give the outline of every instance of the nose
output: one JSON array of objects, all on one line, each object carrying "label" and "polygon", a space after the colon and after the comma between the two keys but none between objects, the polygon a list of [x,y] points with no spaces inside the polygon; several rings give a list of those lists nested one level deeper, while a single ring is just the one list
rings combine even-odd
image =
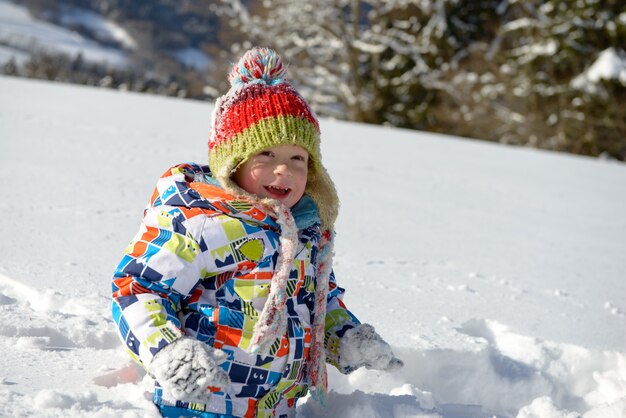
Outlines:
[{"label": "nose", "polygon": [[284,163],[280,163],[275,166],[274,171],[275,174],[286,175],[291,175],[291,171],[288,166],[288,165]]}]

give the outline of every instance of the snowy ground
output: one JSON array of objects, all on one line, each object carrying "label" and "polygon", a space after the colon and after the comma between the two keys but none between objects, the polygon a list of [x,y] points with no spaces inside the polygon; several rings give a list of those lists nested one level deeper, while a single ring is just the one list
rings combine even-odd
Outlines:
[{"label": "snowy ground", "polygon": [[[374,324],[405,362],[405,368],[394,374],[360,370],[346,378],[331,370],[329,405],[324,409],[311,400],[298,407],[299,418],[344,417],[515,418],[626,418],[626,164],[508,147],[436,135],[322,120],[324,159],[338,187],[342,203],[336,250],[336,274],[341,285],[347,289],[346,303],[362,320]],[[110,276],[126,244],[135,233],[154,182],[168,166],[185,161],[205,161],[211,104],[0,77],[0,172],[3,194],[0,204],[0,359],[0,416],[75,417],[133,417],[156,416],[145,393],[149,383],[142,371],[132,365],[118,342],[109,312]]]}]

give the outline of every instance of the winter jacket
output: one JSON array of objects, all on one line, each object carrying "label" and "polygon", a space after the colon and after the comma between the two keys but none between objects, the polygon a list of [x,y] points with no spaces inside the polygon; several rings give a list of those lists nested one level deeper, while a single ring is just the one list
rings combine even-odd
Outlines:
[{"label": "winter jacket", "polygon": [[[276,339],[268,355],[250,354],[249,349],[253,329],[264,306],[280,250],[280,225],[252,202],[235,198],[224,191],[211,176],[207,166],[184,164],[169,169],[160,179],[147,208],[139,231],[128,247],[114,274],[112,311],[120,336],[132,358],[147,368],[157,351],[184,335],[195,338],[228,353],[228,360],[220,366],[230,375],[231,386],[211,395],[206,405],[173,400],[156,382],[154,403],[241,417],[262,417],[277,416],[295,405],[295,400],[307,394],[306,370],[311,339],[320,231],[320,224],[315,205],[306,195],[291,210],[298,229],[298,246],[287,284],[287,328],[282,338]],[[326,361],[338,367],[338,355],[341,336],[360,322],[346,309],[341,299],[345,290],[337,286],[331,273],[326,307],[325,338]]]}]

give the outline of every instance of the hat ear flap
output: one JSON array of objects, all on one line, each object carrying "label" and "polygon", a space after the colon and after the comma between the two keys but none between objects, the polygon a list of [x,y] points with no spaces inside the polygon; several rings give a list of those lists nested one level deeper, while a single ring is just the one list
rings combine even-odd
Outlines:
[{"label": "hat ear flap", "polygon": [[305,191],[315,202],[318,207],[318,212],[323,228],[330,230],[334,230],[334,225],[338,215],[339,205],[339,201],[335,186],[325,168],[319,162],[314,162],[313,166],[313,170],[310,170]]}]

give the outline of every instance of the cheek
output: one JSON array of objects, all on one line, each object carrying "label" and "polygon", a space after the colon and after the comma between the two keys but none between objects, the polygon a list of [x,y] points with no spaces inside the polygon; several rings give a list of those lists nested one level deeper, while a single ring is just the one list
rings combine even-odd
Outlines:
[{"label": "cheek", "polygon": [[255,191],[260,183],[261,183],[261,178],[262,178],[259,172],[257,171],[251,171],[247,173],[246,178],[246,183],[248,187],[249,188]]},{"label": "cheek", "polygon": [[307,179],[309,171],[308,166],[304,166],[302,170],[302,175],[304,179],[305,183]]},{"label": "cheek", "polygon": [[243,166],[234,174],[233,178],[238,185],[245,190],[251,193],[256,193],[256,185],[259,181],[258,180],[258,173],[256,173],[254,169],[250,167]]},{"label": "cheek", "polygon": [[261,183],[267,174],[267,170],[262,167],[257,166],[250,169],[247,174],[247,178],[252,182],[257,183]]},{"label": "cheek", "polygon": [[306,186],[308,178],[308,171],[306,168],[300,172],[298,176],[298,182],[302,189],[304,189]]}]

